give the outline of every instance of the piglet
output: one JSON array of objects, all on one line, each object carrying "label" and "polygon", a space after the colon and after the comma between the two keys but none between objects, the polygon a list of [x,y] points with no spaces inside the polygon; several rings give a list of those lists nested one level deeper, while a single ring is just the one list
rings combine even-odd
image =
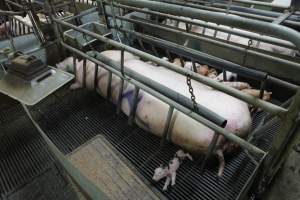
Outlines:
[{"label": "piglet", "polygon": [[165,177],[166,177],[166,181],[164,187],[163,186],[163,191],[166,191],[171,181],[171,186],[173,186],[175,185],[176,177],[176,172],[179,168],[181,163],[187,158],[193,161],[193,159],[191,155],[187,153],[183,153],[185,152],[182,150],[180,150],[176,152],[173,159],[169,162],[167,166],[160,165],[160,167],[156,168],[154,172],[153,178],[151,178],[155,181],[158,181]]}]

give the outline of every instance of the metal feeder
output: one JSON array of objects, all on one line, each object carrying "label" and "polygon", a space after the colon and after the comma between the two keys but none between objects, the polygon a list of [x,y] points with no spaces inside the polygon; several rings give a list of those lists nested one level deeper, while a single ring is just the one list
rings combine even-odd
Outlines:
[{"label": "metal feeder", "polygon": [[[82,33],[72,29],[67,31],[64,34],[64,38],[66,43],[78,49],[85,50],[89,48],[89,47],[97,41],[98,40],[89,36],[86,36]],[[78,27],[85,29],[103,36],[106,37],[112,34],[111,33],[106,27],[107,26],[94,22],[90,22],[92,23],[87,23],[80,26]]]},{"label": "metal feeder", "polygon": [[4,68],[1,70],[0,83],[0,92],[26,105],[34,105],[42,100],[62,86],[74,78],[74,75],[65,72],[43,64],[40,60],[33,56],[25,55],[18,53],[16,57],[12,59],[7,72],[6,72]]}]

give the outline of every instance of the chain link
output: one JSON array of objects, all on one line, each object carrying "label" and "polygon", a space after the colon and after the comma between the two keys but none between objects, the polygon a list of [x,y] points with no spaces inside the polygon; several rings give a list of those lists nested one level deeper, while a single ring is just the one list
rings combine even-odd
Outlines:
[{"label": "chain link", "polygon": [[187,84],[189,88],[189,91],[191,95],[191,99],[193,104],[194,111],[198,111],[198,106],[196,101],[196,97],[195,97],[193,88],[191,82],[191,77],[188,73],[187,78]]}]

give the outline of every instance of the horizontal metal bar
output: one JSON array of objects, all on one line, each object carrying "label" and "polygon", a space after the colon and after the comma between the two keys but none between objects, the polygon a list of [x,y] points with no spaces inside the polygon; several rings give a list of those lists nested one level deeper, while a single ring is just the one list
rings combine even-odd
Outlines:
[{"label": "horizontal metal bar", "polygon": [[23,10],[24,9],[23,5],[20,4],[12,1],[10,0],[5,0],[5,2],[12,5],[22,9]]},{"label": "horizontal metal bar", "polygon": [[[281,9],[290,8],[287,6],[283,6],[279,4],[274,4],[271,2],[265,2],[249,0],[232,0],[232,2],[243,3],[243,4],[254,5],[264,6],[272,8],[283,8]],[[211,3],[211,5],[213,5],[216,3],[212,1],[190,0],[185,0],[185,2],[194,3],[198,3],[196,4],[200,3],[204,4],[207,3]],[[169,0],[170,2],[174,2],[175,1]]]},{"label": "horizontal metal bar", "polygon": [[[229,9],[228,14],[231,14],[241,16],[248,18],[255,19],[272,22],[273,21],[274,21],[276,17],[272,17],[259,15],[247,12],[236,11],[234,10],[230,10]],[[227,13],[227,6],[224,6],[224,8],[219,8],[215,6],[210,6],[198,5],[189,3],[185,3],[177,1],[176,0],[176,4],[184,6],[188,6],[191,8],[201,9],[209,11],[219,12],[223,13]],[[287,20],[282,24],[287,25],[289,25],[300,26],[300,22],[297,21]],[[163,0],[156,0],[155,1],[163,2],[167,2],[169,1]],[[214,5],[216,5],[215,3]]]},{"label": "horizontal metal bar", "polygon": [[96,7],[80,12],[80,14],[69,17],[60,18],[63,20],[68,22],[69,21],[74,20],[89,14],[94,12],[98,10],[98,9],[98,8]]},{"label": "horizontal metal bar", "polygon": [[[131,19],[124,17],[116,16],[116,18],[137,24],[144,25],[151,27],[157,28],[162,30],[171,32],[173,33],[182,35],[193,39],[202,40],[200,41],[211,43],[217,46],[219,46],[225,48],[229,48],[235,51],[242,52],[240,51],[245,52],[246,48],[234,45],[235,44],[230,44],[226,41],[221,41],[206,37],[205,36],[188,33],[184,31],[161,25],[155,24],[149,22],[132,19]],[[252,49],[248,49],[247,51],[247,55],[251,55],[260,57],[264,59],[267,59],[271,61],[277,62],[284,65],[289,65],[289,69],[284,69],[284,71],[291,70],[290,72],[293,72],[296,77],[292,77],[289,75],[286,77],[288,75],[285,75],[285,78],[290,78],[291,79],[295,81],[298,81],[299,77],[298,77],[300,69],[300,63],[293,62],[289,60],[283,59],[279,57],[274,56],[258,52],[254,48]],[[274,75],[281,76],[278,73],[279,68],[275,70],[271,68],[271,66],[266,67],[262,66],[256,66],[254,67],[262,71],[265,71]]]},{"label": "horizontal metal bar", "polygon": [[287,41],[260,35],[255,34],[251,33],[247,33],[244,31],[242,31],[225,27],[221,27],[215,24],[209,24],[203,21],[195,21],[191,19],[187,19],[177,16],[167,14],[158,12],[134,7],[121,4],[114,3],[114,5],[118,7],[127,9],[144,13],[162,16],[167,18],[176,20],[182,22],[188,23],[193,25],[200,26],[213,29],[224,32],[229,33],[240,36],[245,37],[263,42],[281,46],[283,47],[295,49],[295,45]]},{"label": "horizontal metal bar", "polygon": [[[97,64],[102,66],[105,69],[110,71],[119,77],[124,79],[130,83],[134,84],[135,85],[151,95],[174,107],[175,108],[179,111],[183,113],[215,131],[217,133],[222,135],[229,140],[234,142],[238,144],[243,148],[248,150],[253,153],[258,154],[263,154],[267,153],[262,150],[241,138],[208,120],[196,113],[192,110],[187,108],[167,97],[154,90],[140,82],[130,78],[123,77],[122,73],[117,69],[115,69],[111,66],[107,65],[102,62],[97,57],[97,59],[82,52],[62,42],[62,46],[71,51]],[[95,55],[93,51],[92,55]]]},{"label": "horizontal metal bar", "polygon": [[0,9],[0,15],[11,16],[18,15],[25,16],[26,12],[22,11],[8,11],[4,10],[6,11]]},{"label": "horizontal metal bar", "polygon": [[[172,90],[165,86],[160,83],[158,83],[149,78],[138,73],[128,68],[124,68],[124,74],[140,82],[157,91],[167,97],[179,103],[185,107],[191,110],[195,109],[193,103],[190,99],[183,95],[173,90]],[[203,106],[199,104],[198,103],[196,111],[195,112],[200,115],[211,121],[219,126],[224,127],[226,126],[227,120],[210,110]],[[121,72],[121,68],[120,64],[114,61],[109,58],[100,54],[96,56],[98,57],[97,58],[106,64]]]},{"label": "horizontal metal bar", "polygon": [[228,15],[224,13],[212,12],[208,12],[204,10],[197,9],[165,3],[146,0],[113,0],[116,2],[123,3],[123,4],[142,8],[146,8],[157,11],[174,15],[178,15],[211,22],[218,24],[221,24],[238,28],[252,31],[261,33],[265,35],[269,35],[285,40],[289,41],[295,45],[299,51],[300,49],[300,34],[296,31],[290,28],[275,24],[271,23],[268,23],[250,19],[232,15]]},{"label": "horizontal metal bar", "polygon": [[280,8],[285,9],[291,7],[289,6],[285,6],[281,4],[275,4],[271,2],[263,2],[259,1],[247,0],[232,0],[233,2],[246,3],[244,4],[256,5],[265,6],[275,8]]},{"label": "horizontal metal bar", "polygon": [[267,74],[259,71],[244,67],[226,60],[217,57],[204,53],[200,52],[190,48],[171,42],[155,37],[136,32],[131,30],[121,29],[120,30],[131,34],[135,36],[143,39],[162,48],[168,49],[170,51],[174,53],[179,53],[180,55],[190,59],[193,60],[200,62],[202,64],[206,64],[220,70],[224,70],[236,73],[245,77],[251,78],[257,80],[264,80],[267,76]]},{"label": "horizontal metal bar", "polygon": [[169,69],[176,72],[186,76],[190,75],[192,79],[202,83],[216,89],[242,100],[250,104],[260,108],[274,115],[279,115],[284,114],[288,111],[281,107],[259,99],[252,96],[243,92],[237,90],[221,83],[215,81],[209,78],[202,76],[191,71],[187,69],[180,68],[176,65],[141,51],[126,45],[120,43],[105,37],[78,27],[71,24],[58,19],[53,18],[54,22],[68,27],[78,31],[86,34],[99,40],[103,42],[111,45],[120,49],[123,49],[147,60],[152,61]]}]

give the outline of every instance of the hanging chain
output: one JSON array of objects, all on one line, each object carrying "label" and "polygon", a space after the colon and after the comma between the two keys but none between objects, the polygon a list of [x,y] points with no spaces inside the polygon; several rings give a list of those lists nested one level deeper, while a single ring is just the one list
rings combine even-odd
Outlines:
[{"label": "hanging chain", "polygon": [[248,53],[249,48],[251,47],[253,43],[252,39],[249,39],[248,44],[248,46],[246,47],[244,56],[243,61],[243,65],[245,65]]},{"label": "hanging chain", "polygon": [[191,77],[188,73],[187,78],[187,84],[189,88],[189,91],[191,95],[191,99],[193,103],[193,106],[195,111],[198,111],[198,108],[195,95],[194,96],[194,92],[191,82]]}]

